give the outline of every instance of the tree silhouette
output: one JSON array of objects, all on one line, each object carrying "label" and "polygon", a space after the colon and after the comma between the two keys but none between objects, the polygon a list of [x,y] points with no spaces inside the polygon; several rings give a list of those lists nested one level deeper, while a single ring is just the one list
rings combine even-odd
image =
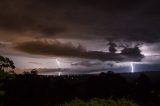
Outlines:
[{"label": "tree silhouette", "polygon": [[0,71],[4,72],[4,71],[8,70],[9,71],[13,71],[15,69],[15,65],[14,65],[13,61],[6,57],[0,56]]},{"label": "tree silhouette", "polygon": [[33,71],[32,69],[30,73],[33,75],[37,75],[38,73],[39,72],[35,69],[33,69]]}]

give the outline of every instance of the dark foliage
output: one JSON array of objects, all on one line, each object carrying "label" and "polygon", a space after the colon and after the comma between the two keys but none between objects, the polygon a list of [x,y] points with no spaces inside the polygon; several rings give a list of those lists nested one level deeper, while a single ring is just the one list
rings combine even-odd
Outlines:
[{"label": "dark foliage", "polygon": [[12,60],[6,57],[0,56],[0,71],[6,71],[4,70],[13,71],[15,68],[15,66]]},{"label": "dark foliage", "polygon": [[19,106],[53,106],[57,104],[62,104],[66,102],[70,101],[77,97],[85,101],[89,100],[92,98],[101,98],[103,99],[112,97],[112,99],[116,100],[121,98],[125,98],[134,101],[141,106],[159,106],[160,103],[159,98],[160,100],[159,94],[160,96],[160,87],[159,89],[160,81],[158,80],[156,81],[158,82],[153,84],[147,76],[143,74],[141,75],[135,80],[131,82],[128,81],[119,74],[116,74],[112,72],[108,72],[110,73],[103,73],[99,75],[90,75],[68,76],[43,76],[32,74],[16,75],[16,76],[15,80],[6,80],[5,83],[5,89],[6,93],[4,102],[6,106],[14,106],[12,105]]}]

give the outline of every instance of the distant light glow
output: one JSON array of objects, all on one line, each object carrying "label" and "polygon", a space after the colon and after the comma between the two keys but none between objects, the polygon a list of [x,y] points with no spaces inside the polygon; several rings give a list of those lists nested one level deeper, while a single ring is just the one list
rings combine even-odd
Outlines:
[{"label": "distant light glow", "polygon": [[153,49],[157,48],[157,46],[158,44],[151,45],[147,44],[145,44],[140,47],[141,53],[142,54],[145,56],[148,56],[159,55],[159,52],[156,51],[156,52],[150,48],[155,48]]},{"label": "distant light glow", "polygon": [[131,61],[130,66],[131,64],[131,72],[134,73],[134,65]]}]

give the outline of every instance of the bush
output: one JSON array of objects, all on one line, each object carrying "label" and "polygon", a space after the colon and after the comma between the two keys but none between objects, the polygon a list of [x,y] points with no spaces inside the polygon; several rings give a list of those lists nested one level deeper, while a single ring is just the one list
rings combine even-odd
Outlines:
[{"label": "bush", "polygon": [[5,80],[14,79],[15,79],[15,74],[13,73],[8,72],[4,72],[0,70],[0,99],[2,99],[3,96],[4,98],[5,92],[5,91],[1,89],[2,87],[3,88]]},{"label": "bush", "polygon": [[120,99],[116,101],[117,100],[109,99],[99,99],[95,98],[90,100],[87,102],[84,101],[77,98],[67,103],[60,105],[58,106],[139,106],[137,104],[132,101],[131,101],[124,99]]}]

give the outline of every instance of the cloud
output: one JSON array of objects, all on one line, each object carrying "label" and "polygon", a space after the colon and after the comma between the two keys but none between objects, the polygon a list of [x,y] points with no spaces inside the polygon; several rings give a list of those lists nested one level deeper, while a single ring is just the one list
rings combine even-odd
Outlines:
[{"label": "cloud", "polygon": [[41,65],[43,64],[36,62],[29,62],[30,64]]},{"label": "cloud", "polygon": [[77,47],[73,45],[73,44],[69,42],[70,43],[62,43],[56,40],[55,41],[45,40],[37,40],[35,41],[31,41],[17,44],[14,48],[15,49],[26,53],[39,55],[52,56],[57,56],[74,57],[82,58],[93,59],[97,59],[103,61],[140,61],[142,58],[138,56],[130,57],[124,55],[116,54],[110,54],[105,52],[99,51],[87,51],[84,47],[79,44]]},{"label": "cloud", "polygon": [[[63,38],[86,39],[98,39],[96,38],[105,39],[112,39],[116,40],[123,39],[131,41],[132,40],[136,41],[138,40],[146,42],[160,42],[160,33],[159,29],[160,25],[159,4],[159,0],[152,0],[154,1],[146,0],[136,0],[132,1],[124,0],[103,1],[95,0],[71,0],[67,1],[63,0],[57,1],[59,0],[44,0],[46,1],[38,0],[11,0],[13,1],[7,0],[0,0],[0,31],[11,32],[6,39],[9,37],[14,36],[18,38],[16,35],[20,33],[21,36],[30,36],[34,38],[44,38],[48,37],[59,38]],[[23,34],[29,32],[33,34]],[[0,35],[1,38],[6,35]]]},{"label": "cloud", "polygon": [[3,42],[0,42],[0,48],[5,48],[6,46],[7,45]]},{"label": "cloud", "polygon": [[71,65],[75,66],[79,66],[92,67],[97,65],[101,65],[103,63],[99,62],[94,62],[87,60],[89,61],[83,61],[71,64]]},{"label": "cloud", "polygon": [[76,47],[71,43],[62,43],[56,40],[55,41],[43,40],[38,40],[36,41],[31,41],[17,44],[15,47],[15,49],[21,51],[32,54],[47,55],[65,56],[70,56],[75,57],[73,56],[79,57],[81,56],[81,52],[82,54],[86,52],[84,48],[80,45],[77,47]]},{"label": "cloud", "polygon": [[[40,33],[41,35],[45,35],[47,36],[52,34],[53,35],[54,35],[67,31],[67,29],[65,26],[65,22],[64,24],[62,20],[60,22],[59,16],[57,17],[55,16],[56,14],[53,7],[53,9],[48,9],[52,7],[48,5],[50,4],[48,3],[47,5],[47,2],[43,4],[41,3],[44,3],[38,0],[27,0],[29,1],[21,0],[15,0],[11,1],[7,0],[0,0],[0,30],[13,32],[11,33],[18,33],[27,32]],[[12,36],[11,34],[10,36]],[[34,35],[33,36],[34,38]]]}]

